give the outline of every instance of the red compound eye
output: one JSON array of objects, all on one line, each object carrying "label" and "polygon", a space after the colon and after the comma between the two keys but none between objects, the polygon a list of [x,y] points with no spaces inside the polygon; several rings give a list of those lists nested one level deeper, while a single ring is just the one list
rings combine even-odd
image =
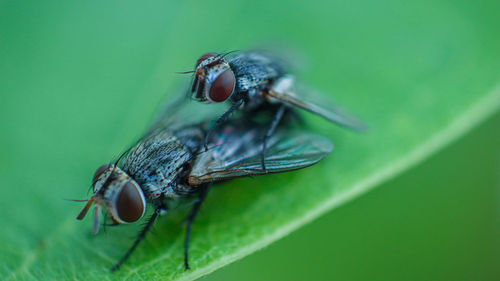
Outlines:
[{"label": "red compound eye", "polygon": [[143,215],[145,211],[145,200],[142,191],[134,184],[127,182],[123,187],[119,194],[115,203],[116,208],[116,212],[119,219],[125,222],[130,223],[134,222],[140,219]]},{"label": "red compound eye", "polygon": [[207,53],[201,56],[198,60],[196,64],[195,68],[198,67],[199,64],[203,61],[211,57],[218,56],[218,54],[214,52],[210,52],[208,53]]},{"label": "red compound eye", "polygon": [[234,89],[235,85],[235,78],[234,74],[231,69],[227,69],[217,76],[217,77],[210,87],[209,96],[209,100],[215,102],[222,102],[227,100],[231,95]]}]

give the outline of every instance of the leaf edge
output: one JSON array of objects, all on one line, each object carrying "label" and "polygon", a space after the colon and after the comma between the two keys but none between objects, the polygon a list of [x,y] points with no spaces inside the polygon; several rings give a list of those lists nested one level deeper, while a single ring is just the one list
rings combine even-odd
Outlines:
[{"label": "leaf edge", "polygon": [[498,84],[484,96],[474,103],[459,116],[451,121],[440,131],[429,138],[406,155],[384,167],[376,171],[364,179],[354,184],[352,188],[333,197],[326,200],[289,224],[284,225],[272,233],[268,234],[254,243],[245,246],[233,253],[220,258],[212,262],[208,266],[195,268],[180,277],[172,280],[181,281],[187,281],[194,280],[207,275],[227,265],[255,252],[288,235],[292,232],[311,222],[327,212],[332,210],[352,200],[397,176],[403,172],[412,168],[429,158],[434,154],[465,135],[477,126],[489,119],[497,112],[500,107],[500,84]]}]

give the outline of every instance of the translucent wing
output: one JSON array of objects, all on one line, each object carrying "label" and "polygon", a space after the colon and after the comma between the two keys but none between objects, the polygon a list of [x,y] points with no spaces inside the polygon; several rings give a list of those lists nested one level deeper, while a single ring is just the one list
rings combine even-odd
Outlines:
[{"label": "translucent wing", "polygon": [[267,94],[272,98],[280,102],[297,107],[321,116],[326,119],[342,126],[361,131],[368,129],[362,122],[349,114],[339,107],[331,105],[325,107],[317,104],[306,101],[302,98],[297,97],[295,93],[295,79],[291,76],[287,75],[277,80],[273,85]]},{"label": "translucent wing", "polygon": [[239,177],[284,172],[304,168],[316,163],[328,155],[333,149],[333,144],[327,139],[316,134],[284,128],[279,128],[269,139],[265,159],[266,172],[262,170],[261,161],[262,138],[268,126],[258,125],[241,119],[228,122],[217,133],[210,142],[211,149],[200,154],[194,164],[188,179],[190,184],[195,185]]},{"label": "translucent wing", "polygon": [[211,103],[206,104],[195,101],[191,99],[183,92],[181,90],[177,96],[174,95],[171,100],[161,105],[148,130],[147,135],[155,131],[165,129],[173,129],[205,122],[208,123],[216,119],[224,112],[227,105],[223,104]]}]

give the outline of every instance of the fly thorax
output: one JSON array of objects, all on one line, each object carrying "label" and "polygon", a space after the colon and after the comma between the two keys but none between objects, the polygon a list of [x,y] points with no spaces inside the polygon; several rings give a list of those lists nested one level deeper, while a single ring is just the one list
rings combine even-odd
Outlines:
[{"label": "fly thorax", "polygon": [[261,90],[257,88],[250,88],[246,94],[247,95],[245,103],[245,110],[254,110],[262,106],[262,105],[265,101],[264,95],[263,94]]},{"label": "fly thorax", "polygon": [[247,76],[237,76],[236,80],[236,84],[238,91],[242,92],[246,92],[254,86],[251,82]]},{"label": "fly thorax", "polygon": [[147,158],[143,159],[143,163],[135,171],[134,177],[140,184],[147,198],[151,200],[172,192],[174,186],[178,183],[184,172],[185,168],[192,159],[192,155],[191,150],[176,137],[170,137],[167,142],[163,142],[160,146],[151,146],[152,150]]},{"label": "fly thorax", "polygon": [[162,193],[162,188],[161,186],[149,183],[147,183],[142,185],[142,188],[146,197],[150,200],[152,200],[160,197]]}]

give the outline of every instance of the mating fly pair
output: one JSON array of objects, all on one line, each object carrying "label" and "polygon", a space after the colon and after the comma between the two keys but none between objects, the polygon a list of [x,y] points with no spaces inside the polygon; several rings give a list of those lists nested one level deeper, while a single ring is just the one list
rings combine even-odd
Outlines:
[{"label": "mating fly pair", "polygon": [[[189,269],[188,254],[192,223],[209,190],[212,183],[233,178],[283,172],[304,168],[317,163],[334,149],[332,143],[324,137],[304,131],[298,131],[279,124],[282,119],[293,117],[295,112],[294,108],[300,108],[319,115],[337,124],[356,129],[364,129],[360,122],[337,108],[329,109],[300,99],[295,93],[295,79],[286,72],[284,65],[270,55],[258,52],[244,52],[230,57],[213,53],[204,54],[197,62],[191,90],[197,100],[214,103],[231,102],[231,106],[223,114],[218,108],[184,100],[182,104],[175,103],[164,111],[141,140],[114,163],[101,166],[95,173],[93,183],[94,193],[77,218],[82,220],[90,208],[95,203],[94,233],[97,232],[102,211],[108,213],[112,224],[135,223],[145,215],[147,205],[154,207],[154,212],[131,247],[112,269],[118,269],[143,239],[159,215],[167,212],[173,201],[188,197],[198,197],[187,219],[184,266]],[[262,122],[261,116],[270,112],[274,115],[270,122]],[[234,118],[229,118],[230,114],[239,109],[239,114]],[[210,124],[215,120],[215,125]]]},{"label": "mating fly pair", "polygon": [[[318,135],[281,126],[268,140],[268,147],[265,159],[266,171],[261,170],[261,147],[258,141],[266,134],[267,126],[251,121],[244,117],[233,119],[211,128],[211,134],[207,137],[210,120],[216,118],[218,113],[209,113],[213,108],[186,100],[184,105],[174,110],[167,110],[161,115],[142,139],[114,163],[101,166],[95,173],[93,181],[94,194],[78,216],[79,220],[83,219],[93,203],[95,207],[94,233],[97,233],[102,211],[108,213],[112,224],[122,224],[138,222],[145,214],[147,205],[151,205],[155,210],[131,247],[119,261],[112,267],[113,271],[119,268],[126,260],[145,236],[159,215],[166,213],[173,201],[188,197],[197,197],[190,213],[187,218],[187,224],[185,244],[185,268],[189,269],[188,254],[192,223],[209,190],[211,183],[234,178],[289,171],[303,168],[315,164],[330,153],[334,147],[328,139]],[[209,150],[202,149],[206,141]]]}]

